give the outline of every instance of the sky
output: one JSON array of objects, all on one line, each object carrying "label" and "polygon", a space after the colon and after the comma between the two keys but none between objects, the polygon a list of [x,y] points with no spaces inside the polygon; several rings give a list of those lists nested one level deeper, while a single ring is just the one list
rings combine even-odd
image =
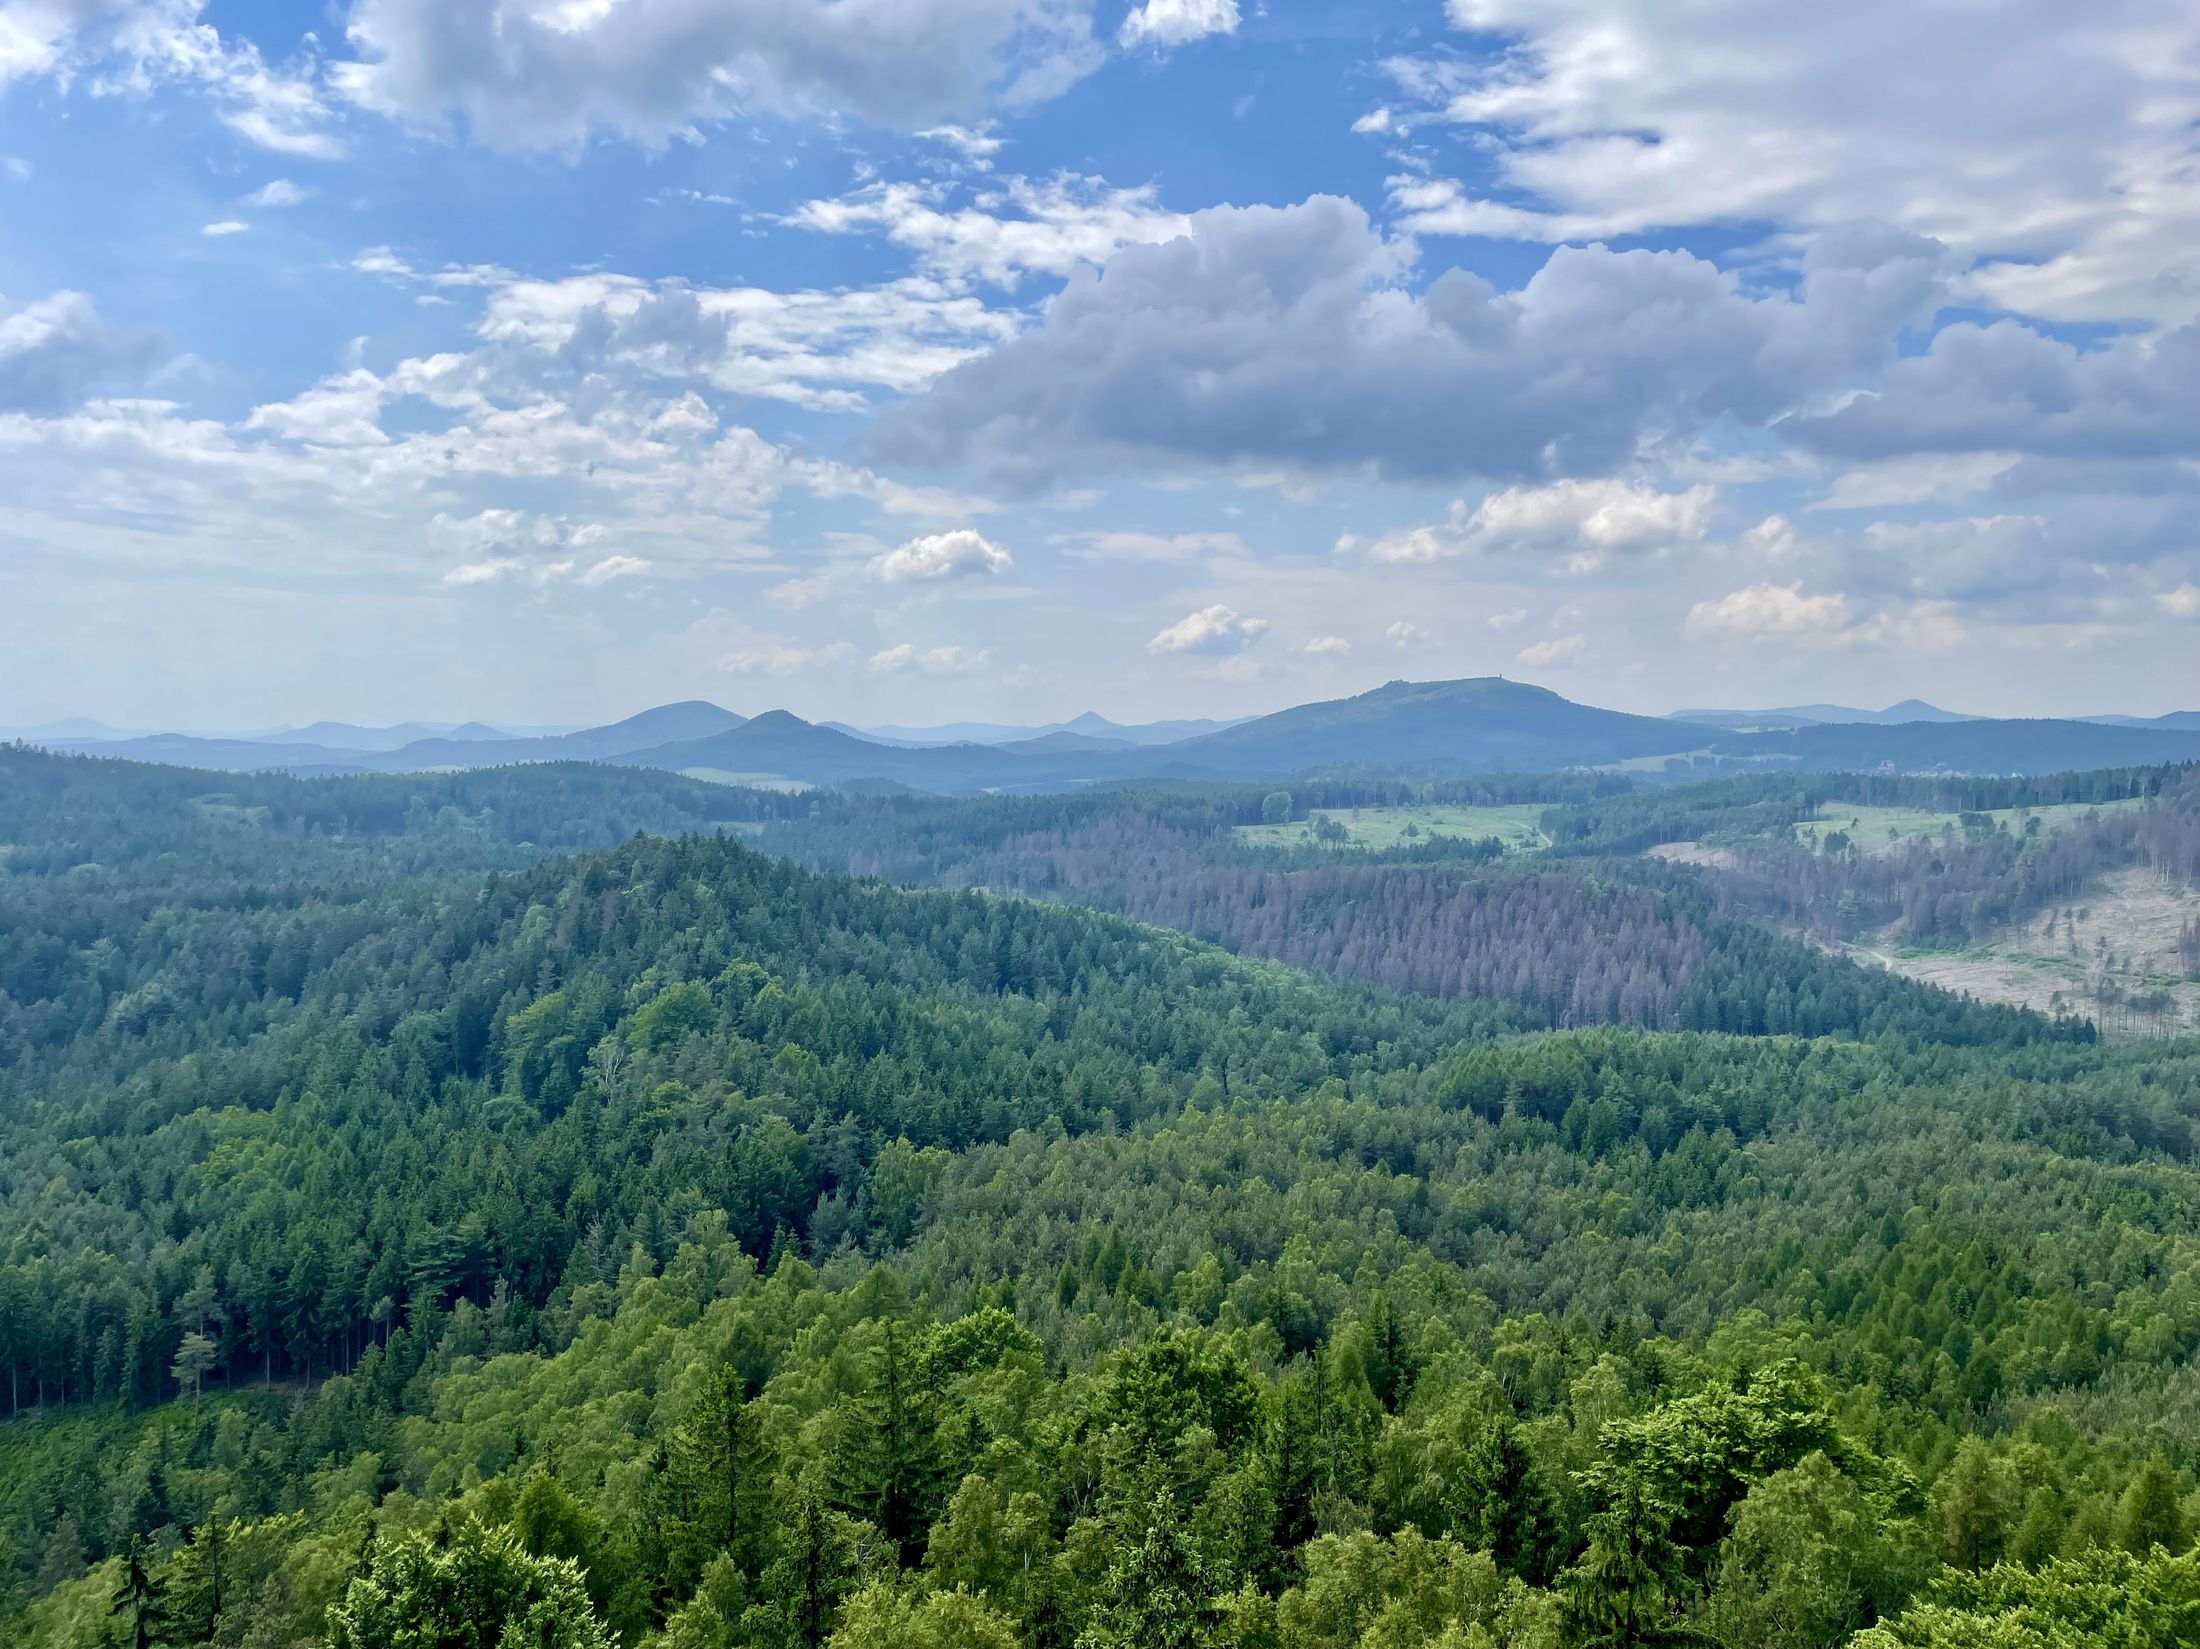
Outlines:
[{"label": "sky", "polygon": [[0,727],[88,714],[127,728],[250,729],[318,718],[595,722],[679,697],[866,722],[1244,715],[1405,679],[1504,674],[1626,710],[1927,699],[1971,713],[2156,713],[2200,705],[2200,9],[2186,0],[1448,0],[330,0],[0,0]]}]

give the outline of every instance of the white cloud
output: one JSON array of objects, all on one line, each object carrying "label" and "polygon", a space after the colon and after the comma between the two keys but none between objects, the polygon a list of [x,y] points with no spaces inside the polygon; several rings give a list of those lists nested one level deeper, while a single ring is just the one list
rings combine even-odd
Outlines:
[{"label": "white cloud", "polygon": [[246,206],[265,210],[284,209],[298,206],[313,197],[315,191],[285,179],[274,179],[245,197],[242,202]]},{"label": "white cloud", "polygon": [[1485,620],[1485,626],[1491,630],[1501,632],[1518,626],[1524,622],[1528,616],[1525,608],[1512,608],[1489,614]]},{"label": "white cloud", "polygon": [[580,583],[589,587],[599,587],[618,579],[646,575],[651,571],[653,565],[648,559],[620,554],[610,556],[598,561],[581,574]]},{"label": "white cloud", "polygon": [[1355,133],[1365,135],[1389,135],[1395,127],[1392,111],[1386,106],[1380,106],[1354,121],[1350,129]]},{"label": "white cloud", "polygon": [[945,533],[916,537],[873,559],[870,565],[873,576],[886,583],[920,582],[925,583],[998,575],[1014,565],[1010,554],[972,529],[956,529]]},{"label": "white cloud", "polygon": [[443,583],[455,587],[469,587],[497,582],[524,571],[525,563],[516,558],[499,558],[494,560],[460,565],[444,574]]},{"label": "white cloud", "polygon": [[1264,619],[1242,616],[1226,605],[1216,604],[1192,613],[1157,633],[1147,644],[1147,651],[1157,654],[1203,653],[1230,653],[1243,649],[1264,633],[1268,625]]},{"label": "white cloud", "polygon": [[81,83],[94,95],[142,98],[165,86],[181,86],[205,96],[220,121],[247,141],[276,152],[332,161],[345,153],[345,144],[328,130],[330,120],[311,57],[283,66],[270,65],[252,42],[226,37],[204,18],[205,0],[6,0],[0,7],[0,87],[16,77],[49,76],[66,86]]},{"label": "white cloud", "polygon": [[1585,636],[1575,634],[1535,643],[1521,650],[1517,656],[1520,661],[1533,667],[1561,666],[1577,662],[1585,656],[1589,648]]},{"label": "white cloud", "polygon": [[821,602],[838,587],[839,581],[829,572],[785,580],[769,587],[765,593],[767,600],[793,611],[805,610]]},{"label": "white cloud", "polygon": [[34,173],[33,164],[25,158],[8,156],[0,158],[0,172],[4,172],[10,179],[20,182],[28,180]]},{"label": "white cloud", "polygon": [[1395,648],[1402,650],[1411,649],[1425,644],[1429,639],[1427,632],[1416,624],[1403,620],[1392,623],[1386,630],[1385,639]]},{"label": "white cloud", "polygon": [[717,669],[729,674],[787,676],[815,669],[839,667],[851,662],[859,655],[851,644],[843,642],[814,647],[793,643],[777,637],[765,637],[723,655],[717,662]]},{"label": "white cloud", "polygon": [[149,366],[157,348],[149,337],[120,335],[108,327],[89,298],[78,292],[63,291],[16,308],[0,297],[0,412],[57,413],[79,406],[98,387],[129,376]]},{"label": "white cloud", "polygon": [[1101,61],[1087,5],[1066,0],[900,0],[852,5],[843,0],[742,0],[739,4],[670,0],[548,5],[532,0],[354,0],[345,27],[356,60],[334,64],[330,77],[344,97],[415,126],[439,127],[458,117],[474,140],[505,149],[577,149],[596,134],[613,134],[653,148],[686,138],[702,126],[748,114],[849,115],[871,123],[913,129],[1056,96]]},{"label": "white cloud", "polygon": [[866,669],[881,674],[899,674],[913,671],[937,675],[967,673],[982,668],[987,658],[986,652],[952,645],[921,649],[905,642],[881,651],[869,658]]},{"label": "white cloud", "polygon": [[1080,266],[1103,263],[1122,246],[1163,241],[1187,232],[1191,219],[1159,207],[1153,187],[1116,188],[1101,179],[1066,173],[1043,179],[1006,178],[957,205],[948,204],[955,193],[944,186],[900,182],[871,184],[848,195],[807,201],[788,216],[788,223],[832,234],[877,233],[915,252],[927,268],[958,281],[979,280],[1010,287],[1029,271],[1061,276]]},{"label": "white cloud", "polygon": [[501,557],[485,561],[460,565],[446,573],[442,581],[445,585],[455,587],[473,587],[513,580],[527,582],[538,588],[563,580],[573,572],[574,563],[570,560],[532,562],[516,557]]},{"label": "white cloud", "polygon": [[1391,65],[1403,89],[1434,114],[1472,128],[1491,148],[1499,188],[1482,197],[1441,181],[1398,180],[1397,201],[1407,230],[1587,241],[1690,225],[1770,223],[1808,228],[1889,219],[1984,261],[1974,281],[1989,301],[2067,319],[2186,318],[2200,306],[2189,226],[2200,207],[2199,11],[2159,0],[2101,0],[2078,9],[2050,0],[1971,5],[1955,0],[1872,0],[1800,14],[1783,0],[1720,0],[1680,9],[1656,0],[1451,0],[1455,25],[1512,42],[1500,53],[1402,59]]},{"label": "white cloud", "polygon": [[1312,638],[1302,645],[1301,651],[1309,656],[1320,657],[1341,657],[1351,652],[1351,644],[1347,638],[1335,635],[1320,635]]},{"label": "white cloud", "polygon": [[1843,593],[1804,594],[1800,584],[1780,585],[1762,582],[1692,606],[1687,618],[1688,632],[1697,635],[1725,635],[1752,638],[1834,634],[1848,625],[1849,601]]},{"label": "white cloud", "polygon": [[433,283],[446,290],[482,287],[489,293],[479,332],[486,340],[523,346],[570,372],[630,371],[701,382],[730,393],[761,396],[817,409],[854,411],[866,405],[865,388],[912,391],[1015,331],[1016,320],[930,278],[911,278],[872,288],[783,292],[754,287],[706,288],[605,273],[530,280],[491,266],[420,272],[384,247],[356,259],[353,267],[404,283]]},{"label": "white cloud", "polygon": [[1564,480],[1544,487],[1509,488],[1487,496],[1471,509],[1455,500],[1446,522],[1387,534],[1366,547],[1372,560],[1394,563],[1422,563],[1488,551],[1525,550],[1584,553],[1635,552],[1702,540],[1717,496],[1714,488],[1700,484],[1679,492],[1663,492],[1637,482]]},{"label": "white cloud", "polygon": [[1468,476],[1524,484],[1627,473],[1654,451],[1726,428],[1757,429],[1892,361],[1903,327],[1927,316],[1945,288],[1941,253],[1914,241],[1866,233],[1820,237],[1796,290],[1750,296],[1734,275],[1688,253],[1558,248],[1520,289],[1505,293],[1460,268],[1408,284],[1409,246],[1379,236],[1358,204],[1320,195],[1294,207],[1219,208],[1195,214],[1190,232],[1161,244],[1125,246],[1097,273],[1074,271],[1038,326],[953,369],[916,400],[887,410],[867,437],[877,453],[914,464],[974,463],[1008,483],[1036,487],[1126,468],[1172,474],[1219,466],[1423,481]]},{"label": "white cloud", "polygon": [[1165,536],[1126,530],[1103,530],[1060,535],[1056,539],[1073,558],[1102,561],[1177,563],[1218,556],[1241,557],[1250,553],[1245,540],[1238,532],[1196,532]]},{"label": "white cloud", "polygon": [[2200,617],[2200,586],[2188,582],[2174,590],[2158,594],[2154,598],[2156,604],[2164,611],[2178,617]]},{"label": "white cloud", "polygon": [[237,220],[224,220],[205,224],[200,231],[202,236],[213,238],[227,237],[248,232],[250,224]]},{"label": "white cloud", "polygon": [[1159,47],[1172,47],[1212,35],[1234,33],[1241,22],[1237,0],[1146,0],[1145,4],[1135,7],[1126,17],[1119,31],[1119,41],[1127,49],[1149,44]]},{"label": "white cloud", "polygon": [[1006,140],[999,136],[990,121],[974,127],[950,123],[928,128],[915,134],[921,138],[939,142],[958,151],[967,161],[983,164],[1004,147]]}]

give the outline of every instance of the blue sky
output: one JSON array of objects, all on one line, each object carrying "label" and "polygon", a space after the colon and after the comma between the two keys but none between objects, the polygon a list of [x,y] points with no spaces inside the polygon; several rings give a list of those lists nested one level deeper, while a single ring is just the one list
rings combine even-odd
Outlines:
[{"label": "blue sky", "polygon": [[0,0],[0,726],[88,713],[125,726],[257,727],[318,717],[591,721],[678,696],[862,720],[1243,714],[1409,678],[1504,672],[1624,708],[1927,697],[1965,709],[2046,714],[2200,706],[2200,329],[2200,13],[2157,0],[1858,5],[1805,12],[1776,0],[1406,0],[348,0],[325,10],[184,0]]}]

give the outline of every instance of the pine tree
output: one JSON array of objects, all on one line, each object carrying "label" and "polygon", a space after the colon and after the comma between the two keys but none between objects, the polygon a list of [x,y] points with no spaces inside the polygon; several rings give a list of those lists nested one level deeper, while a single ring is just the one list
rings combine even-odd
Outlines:
[{"label": "pine tree", "polygon": [[227,1533],[218,1514],[185,1532],[185,1544],[171,1560],[166,1578],[168,1613],[186,1644],[214,1643],[226,1604],[228,1577]]},{"label": "pine tree", "polygon": [[802,1485],[787,1518],[779,1553],[764,1576],[763,1596],[776,1600],[785,1626],[784,1642],[806,1649],[820,1649],[831,1634],[843,1600],[852,1592],[860,1575],[855,1542],[847,1520],[831,1510],[812,1484]]},{"label": "pine tree", "polygon": [[148,1565],[152,1556],[151,1540],[141,1533],[129,1542],[124,1579],[113,1595],[110,1608],[111,1615],[129,1617],[133,1649],[153,1649],[168,1619],[165,1583],[153,1575]]},{"label": "pine tree", "polygon": [[741,1572],[754,1579],[768,1562],[772,1520],[770,1497],[773,1462],[738,1372],[728,1364],[710,1372],[702,1396],[673,1436],[658,1480],[668,1584],[676,1597],[689,1593],[713,1555],[727,1553]]},{"label": "pine tree", "polygon": [[1164,1491],[1154,1496],[1131,1525],[1137,1531],[1117,1553],[1085,1630],[1076,1639],[1076,1649],[1201,1649],[1215,1620],[1218,1588],[1192,1538],[1173,1496]]},{"label": "pine tree", "polygon": [[2187,1549],[2188,1537],[2175,1473],[2161,1454],[2151,1456],[2128,1485],[2118,1505],[2115,1528],[2117,1546],[2143,1557],[2158,1545],[2175,1556]]},{"label": "pine tree", "polygon": [[1630,1474],[1621,1482],[1607,1508],[1589,1520],[1590,1547],[1566,1578],[1566,1600],[1576,1642],[1604,1649],[1649,1649],[1686,1640],[1675,1597],[1682,1580],[1683,1556],[1668,1534],[1674,1514]]},{"label": "pine tree", "polygon": [[869,1387],[850,1407],[849,1424],[836,1464],[839,1496],[845,1508],[871,1522],[894,1544],[905,1568],[921,1561],[924,1531],[932,1515],[940,1486],[936,1444],[936,1404],[905,1325],[888,1316],[873,1354]]}]

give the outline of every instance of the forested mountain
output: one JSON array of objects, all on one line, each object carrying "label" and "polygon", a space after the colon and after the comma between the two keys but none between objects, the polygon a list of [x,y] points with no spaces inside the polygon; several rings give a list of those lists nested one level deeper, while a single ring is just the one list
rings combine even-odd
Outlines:
[{"label": "forested mountain", "polygon": [[[1703,883],[1585,851],[1661,822],[1773,816],[1784,780],[1630,797],[1605,777],[1460,781],[1454,799],[1543,806],[1582,856],[1516,864],[1305,857],[1227,845],[1257,790],[953,802],[776,797],[615,768],[563,766],[401,779],[227,779],[17,752],[0,755],[0,1403],[0,1640],[45,1646],[517,1644],[668,1649],[1441,1649],[1638,1644],[2179,1644],[2200,1596],[2192,1545],[2200,1340],[2200,1058],[2191,1047],[2112,1050],[1914,988],[1851,1003],[1834,1037],[1523,1029],[1548,1010],[1329,982],[1085,909],[809,873],[723,837],[624,836],[742,824],[949,869],[980,864],[1100,881],[1108,854],[1175,888],[1162,836],[1199,837],[1224,890],[1291,932],[1396,948],[1397,935],[1334,921],[1399,881],[1463,955],[1581,899],[1644,929],[1660,975],[1695,944],[1761,1004],[1792,960],[1724,940]],[[1428,791],[1370,779],[1291,802]]]},{"label": "forested mountain", "polygon": [[1668,721],[1594,709],[1525,683],[1481,678],[1440,683],[1395,682],[1349,699],[1299,706],[1172,748],[1187,767],[1224,778],[1269,777],[1338,767],[1423,768],[1517,772],[1608,763],[1646,755],[1662,755],[1700,745],[1700,735]]},{"label": "forested mountain", "polygon": [[[1507,1003],[1527,1025],[1624,1023],[1671,1029],[1874,1036],[1887,1027],[1959,1041],[2083,1033],[1958,1000],[1726,918],[1693,879],[1648,866],[1574,863],[1507,865],[1436,843],[1375,861],[1318,854],[1305,861],[1235,849],[1230,826],[1256,816],[1260,793],[1228,790],[973,802],[892,799],[832,801],[763,828],[762,844],[811,866],[951,887],[982,887],[1083,904],[1191,933],[1237,951],[1421,994]],[[1441,795],[1561,798],[1593,787],[1521,779],[1442,787]],[[1636,852],[1684,827],[1649,792],[1651,827],[1603,851]],[[1576,818],[1610,821],[1615,803],[1554,804],[1550,825],[1562,843]],[[1724,826],[1735,822],[1732,788],[1718,785],[1700,806]],[[1382,794],[1382,788],[1346,784],[1296,793],[1302,808],[1328,795]],[[1777,812],[1783,823],[1806,811],[1788,783]]]}]

